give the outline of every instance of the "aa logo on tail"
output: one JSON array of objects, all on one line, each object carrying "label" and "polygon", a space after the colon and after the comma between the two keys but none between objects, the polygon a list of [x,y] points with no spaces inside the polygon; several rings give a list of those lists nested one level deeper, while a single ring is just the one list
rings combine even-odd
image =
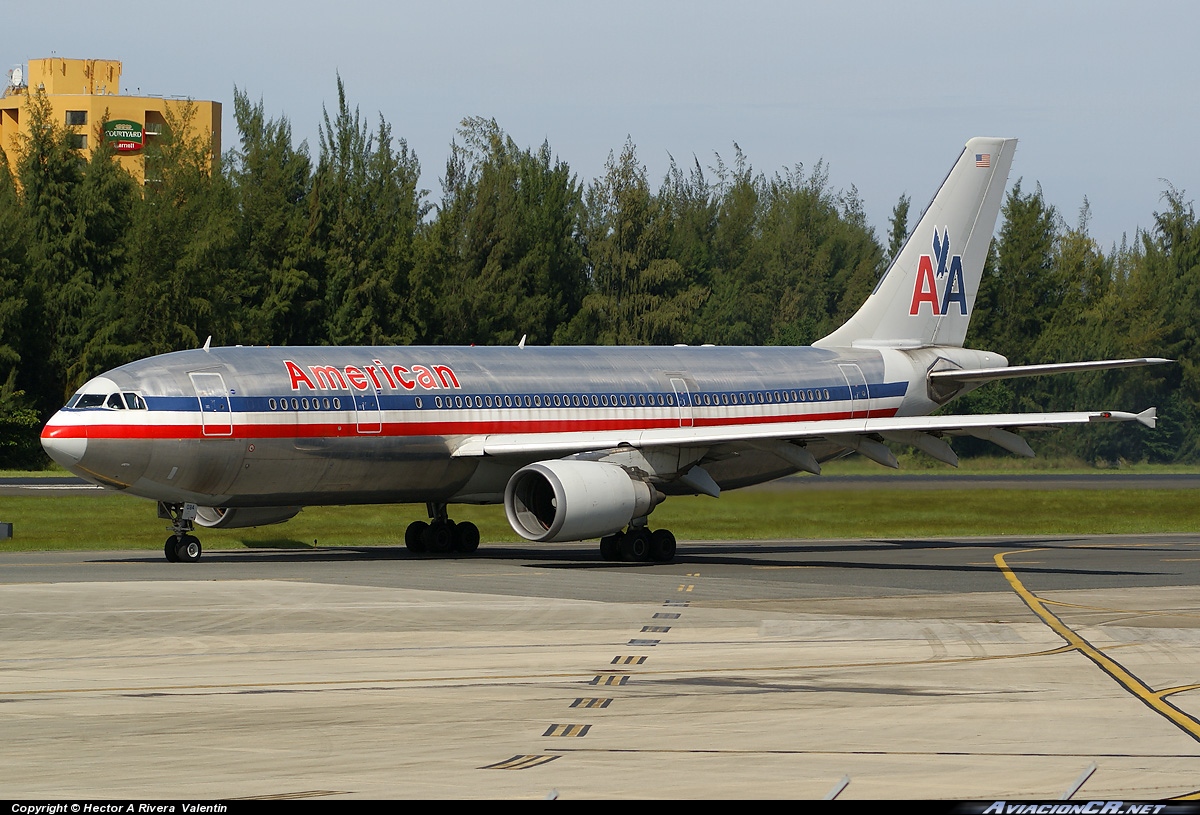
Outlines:
[{"label": "aa logo on tail", "polygon": [[[948,228],[940,235],[935,227],[933,238],[933,255],[924,254],[920,256],[909,315],[918,315],[922,303],[928,303],[934,316],[947,315],[952,303],[958,303],[960,314],[965,316],[968,310],[964,285],[961,255],[949,256],[950,244]],[[943,286],[939,296],[939,280]],[[934,264],[936,259],[936,275]]]}]

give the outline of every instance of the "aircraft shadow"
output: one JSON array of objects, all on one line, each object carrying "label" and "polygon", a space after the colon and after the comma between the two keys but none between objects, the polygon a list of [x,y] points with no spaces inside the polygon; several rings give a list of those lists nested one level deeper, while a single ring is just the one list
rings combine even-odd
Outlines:
[{"label": "aircraft shadow", "polygon": [[[908,563],[890,559],[885,561],[829,559],[828,555],[867,555],[932,550],[982,549],[988,552],[1018,548],[1122,550],[1134,547],[1080,546],[1081,538],[1061,537],[1013,541],[875,540],[838,543],[691,543],[680,547],[672,563],[603,561],[598,551],[542,545],[519,546],[485,545],[474,553],[436,555],[411,552],[402,546],[324,547],[289,538],[256,542],[245,549],[207,549],[199,565],[208,564],[320,563],[374,561],[422,562],[463,561],[520,561],[523,567],[569,570],[584,569],[650,569],[667,570],[690,566],[747,566],[789,568],[799,567],[875,571],[942,572],[996,574],[994,564]],[[1110,576],[1154,576],[1160,572],[1020,565],[1015,569],[1023,574]],[[98,563],[165,563],[160,554],[149,550],[132,556],[97,558]],[[1138,552],[1153,551],[1159,547],[1137,547]]]}]

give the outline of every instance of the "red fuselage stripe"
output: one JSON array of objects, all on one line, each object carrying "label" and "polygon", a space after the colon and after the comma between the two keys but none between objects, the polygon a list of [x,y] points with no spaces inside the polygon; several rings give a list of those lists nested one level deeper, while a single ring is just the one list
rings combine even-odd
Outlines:
[{"label": "red fuselage stripe", "polygon": [[[658,419],[586,419],[384,422],[378,432],[379,422],[307,423],[237,423],[233,425],[211,422],[204,427],[199,424],[143,425],[106,424],[68,425],[46,425],[42,438],[130,439],[201,438],[322,438],[368,436],[448,436],[494,434],[536,434],[570,432],[598,432],[620,430],[644,430],[680,427],[679,418]],[[709,427],[800,422],[853,418],[849,411],[816,414],[739,417],[694,417],[692,427]],[[861,418],[895,416],[896,408],[860,411]],[[368,430],[359,431],[360,424]]]}]

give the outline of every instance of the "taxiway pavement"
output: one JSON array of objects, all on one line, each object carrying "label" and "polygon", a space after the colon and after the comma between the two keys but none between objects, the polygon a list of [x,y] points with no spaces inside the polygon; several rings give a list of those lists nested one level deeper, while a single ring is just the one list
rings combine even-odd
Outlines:
[{"label": "taxiway pavement", "polygon": [[0,763],[4,795],[13,798],[544,798],[820,798],[848,774],[843,798],[1058,798],[1092,761],[1099,767],[1076,798],[1160,799],[1195,794],[1200,783],[1200,535],[1152,535],[1004,539],[681,542],[677,562],[667,565],[604,564],[591,543],[523,548],[485,545],[475,558],[426,559],[398,549],[208,551],[198,564],[168,564],[158,552],[0,553]]}]

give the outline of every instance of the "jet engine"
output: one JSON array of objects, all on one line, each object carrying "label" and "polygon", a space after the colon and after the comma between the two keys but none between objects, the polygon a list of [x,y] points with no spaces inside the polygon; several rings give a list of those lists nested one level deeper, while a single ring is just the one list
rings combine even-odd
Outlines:
[{"label": "jet engine", "polygon": [[236,508],[197,506],[195,521],[197,525],[208,528],[240,528],[262,526],[284,522],[298,514],[302,508],[298,506],[282,507],[268,507]]},{"label": "jet engine", "polygon": [[648,483],[635,478],[620,466],[603,462],[551,460],[528,465],[515,473],[507,484],[504,501],[507,518],[513,530],[528,540],[539,542],[575,541],[607,535],[620,530],[634,519],[646,516],[664,497]]}]

